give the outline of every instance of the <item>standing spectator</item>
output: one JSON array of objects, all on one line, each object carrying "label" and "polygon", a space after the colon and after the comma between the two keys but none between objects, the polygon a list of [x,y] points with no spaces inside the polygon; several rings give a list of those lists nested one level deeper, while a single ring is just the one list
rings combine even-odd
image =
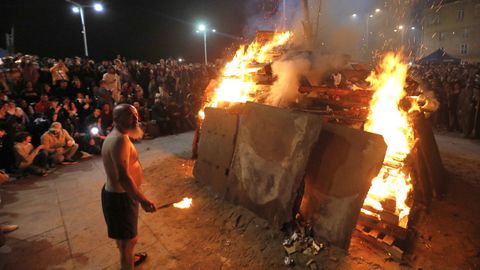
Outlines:
[{"label": "standing spectator", "polygon": [[32,85],[36,85],[38,81],[40,76],[37,68],[35,67],[30,58],[25,58],[25,61],[22,68],[22,77],[25,83],[31,83]]},{"label": "standing spectator", "polygon": [[39,101],[39,93],[33,87],[33,86],[32,82],[28,81],[27,81],[25,85],[25,89],[22,91],[21,96],[24,99],[29,103],[35,103]]},{"label": "standing spectator", "polygon": [[118,102],[120,99],[121,84],[119,75],[116,74],[115,69],[113,66],[109,66],[106,73],[103,76],[103,80],[105,83],[105,88],[111,92],[112,97],[115,102]]},{"label": "standing spectator", "polygon": [[62,60],[59,60],[50,70],[52,78],[52,84],[55,85],[56,85],[58,81],[69,81],[68,72],[69,70],[65,64]]},{"label": "standing spectator", "polygon": [[109,103],[110,107],[113,107],[113,103],[114,103],[111,92],[106,88],[106,82],[103,80],[102,79],[99,83],[99,87],[94,91],[94,95],[96,100],[96,104],[98,105],[107,103],[108,105]]},{"label": "standing spectator", "polygon": [[73,158],[77,151],[79,146],[65,129],[63,129],[61,123],[57,122],[53,122],[50,127],[50,129],[41,136],[41,144],[45,146],[46,151],[53,157],[56,163],[71,164],[75,162]]}]

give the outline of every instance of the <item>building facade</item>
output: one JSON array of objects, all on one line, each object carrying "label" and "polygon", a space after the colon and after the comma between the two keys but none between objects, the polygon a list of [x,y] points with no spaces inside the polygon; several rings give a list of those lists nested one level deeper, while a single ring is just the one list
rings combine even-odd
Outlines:
[{"label": "building facade", "polygon": [[423,21],[422,46],[421,51],[424,56],[429,54],[438,49],[442,49],[451,55],[461,59],[467,62],[480,62],[480,0],[460,0],[456,1],[445,1],[439,6],[430,6],[426,7],[423,13]]}]

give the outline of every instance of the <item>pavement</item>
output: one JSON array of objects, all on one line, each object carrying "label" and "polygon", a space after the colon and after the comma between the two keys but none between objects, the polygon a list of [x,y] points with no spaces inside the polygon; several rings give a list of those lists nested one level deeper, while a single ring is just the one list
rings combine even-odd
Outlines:
[{"label": "pavement", "polygon": [[[56,171],[44,178],[30,176],[0,187],[1,202],[0,207],[0,224],[19,224],[19,229],[6,235],[7,240],[6,245],[0,247],[0,269],[31,269],[119,269],[119,256],[114,241],[108,239],[100,202],[100,191],[106,177],[101,159],[97,156],[77,164],[62,166]],[[141,163],[143,168],[147,168],[154,162],[190,151],[193,137],[193,132],[141,141],[135,145],[139,153]],[[137,246],[138,250],[148,250],[156,254],[157,260],[161,260],[162,256],[168,256],[168,252],[164,245],[155,232],[160,225],[152,219],[145,218],[141,213],[139,221],[139,233],[141,237]],[[145,269],[155,269],[146,266]]]}]

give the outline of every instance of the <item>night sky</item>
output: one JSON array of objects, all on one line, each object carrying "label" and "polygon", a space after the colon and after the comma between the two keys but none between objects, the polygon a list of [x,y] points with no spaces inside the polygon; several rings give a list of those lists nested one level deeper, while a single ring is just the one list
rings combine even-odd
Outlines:
[{"label": "night sky", "polygon": [[[131,58],[156,61],[161,57],[182,57],[189,61],[201,62],[203,58],[203,36],[194,32],[198,22],[204,22],[221,33],[209,35],[208,41],[209,60],[220,57],[224,48],[236,40],[232,36],[243,36],[247,10],[247,1],[239,0],[154,0],[104,0],[104,12],[98,13],[91,9],[85,9],[85,15],[90,56],[98,60],[102,58],[112,58],[118,54]],[[71,12],[71,5],[63,0],[0,0],[0,47],[5,47],[5,33],[9,32],[11,26],[15,24],[16,38],[15,48],[17,52],[47,56],[61,57],[79,55],[83,55],[83,38],[81,32],[80,16]],[[91,0],[76,0],[83,4],[94,4]]]}]

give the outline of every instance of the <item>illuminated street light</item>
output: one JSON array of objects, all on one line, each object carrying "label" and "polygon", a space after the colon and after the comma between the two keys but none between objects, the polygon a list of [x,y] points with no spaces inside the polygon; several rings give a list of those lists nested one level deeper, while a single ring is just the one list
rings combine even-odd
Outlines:
[{"label": "illuminated street light", "polygon": [[357,16],[357,14],[355,13],[351,15],[352,18],[356,18]]},{"label": "illuminated street light", "polygon": [[84,14],[84,8],[93,8],[95,11],[100,12],[104,10],[103,5],[99,3],[95,3],[92,5],[82,5],[72,0],[66,0],[66,2],[70,3],[73,5],[72,10],[74,13],[80,13],[81,22],[82,26],[82,31],[84,42],[85,56],[88,57],[88,46],[87,41],[86,30]]},{"label": "illuminated street light", "polygon": [[103,5],[99,3],[95,3],[93,6],[95,11],[99,11],[97,12],[103,11]]},{"label": "illuminated street light", "polygon": [[375,13],[377,13],[381,12],[381,9],[377,8],[376,10],[375,8]]},{"label": "illuminated street light", "polygon": [[412,25],[411,30],[415,30],[415,27],[413,26]]},{"label": "illuminated street light", "polygon": [[[204,24],[199,24],[197,28],[196,33],[200,33],[201,32],[203,33],[204,41],[204,57],[205,65],[209,64],[208,63],[207,46],[207,32],[210,30],[208,30],[206,25]],[[212,29],[211,31],[215,33],[216,31],[216,29]]]},{"label": "illuminated street light", "polygon": [[183,58],[178,58],[178,62],[182,63],[184,60]]},{"label": "illuminated street light", "polygon": [[400,30],[403,30],[404,26],[402,25],[398,26],[399,31]]},{"label": "illuminated street light", "polygon": [[375,15],[371,14],[370,13],[369,18],[373,18],[373,16]]}]

